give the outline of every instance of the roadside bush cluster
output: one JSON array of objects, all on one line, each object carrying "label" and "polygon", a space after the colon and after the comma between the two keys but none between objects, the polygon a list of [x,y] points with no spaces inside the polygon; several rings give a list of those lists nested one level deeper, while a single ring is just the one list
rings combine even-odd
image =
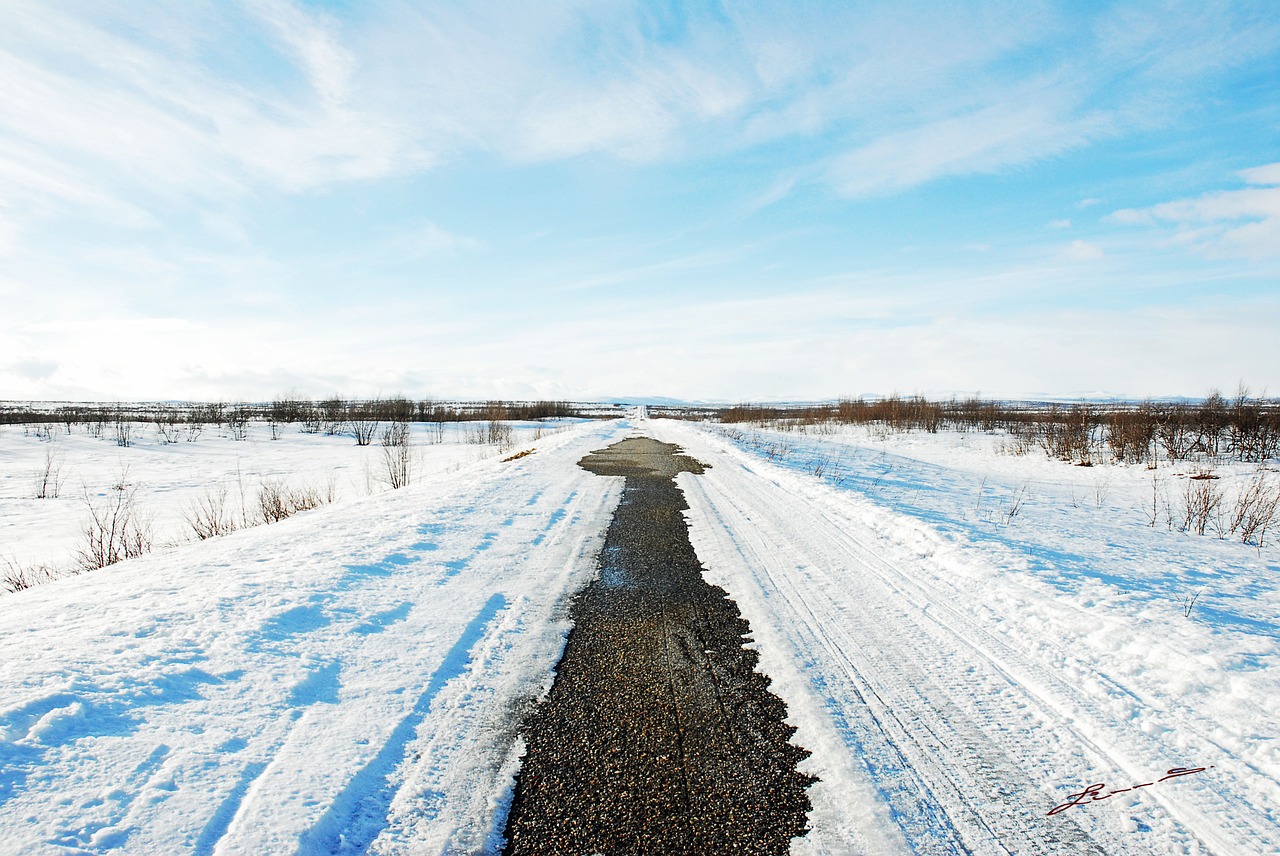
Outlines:
[{"label": "roadside bush cluster", "polygon": [[218,429],[234,440],[248,440],[251,425],[265,425],[272,440],[280,439],[286,427],[294,424],[302,433],[348,434],[361,446],[369,445],[378,437],[380,427],[389,423],[427,423],[433,427],[426,434],[436,442],[443,441],[444,424],[463,422],[490,422],[613,415],[595,406],[559,401],[533,401],[441,402],[433,399],[413,400],[401,397],[348,400],[337,397],[320,400],[285,396],[268,403],[124,404],[103,405],[87,404],[44,406],[14,403],[0,404],[0,424],[23,425],[28,432],[49,440],[57,430],[68,434],[78,427],[95,438],[110,439],[125,448],[134,444],[145,427],[151,425],[159,443],[196,442],[207,430]]},{"label": "roadside bush cluster", "polygon": [[778,429],[858,424],[886,433],[941,430],[1003,432],[1010,438],[1005,450],[1019,455],[1038,449],[1053,458],[1085,465],[1103,461],[1140,464],[1158,460],[1228,459],[1259,463],[1280,455],[1280,401],[1252,396],[1243,388],[1231,400],[1214,391],[1201,402],[1084,403],[1069,405],[983,401],[979,399],[932,401],[919,397],[845,400],[830,404],[789,407],[743,404],[721,410],[718,421],[729,423],[755,423]]}]

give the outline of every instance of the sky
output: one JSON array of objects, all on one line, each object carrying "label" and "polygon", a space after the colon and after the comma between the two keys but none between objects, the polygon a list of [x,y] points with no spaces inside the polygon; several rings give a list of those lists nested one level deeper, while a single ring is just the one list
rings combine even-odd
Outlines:
[{"label": "sky", "polygon": [[712,401],[809,400],[868,394],[977,394],[988,397],[1201,396],[1213,389],[1280,395],[1280,5],[1263,2],[707,3],[613,2],[187,2],[176,4],[64,0],[0,5],[0,400],[267,400],[284,394],[577,400],[653,396]]}]

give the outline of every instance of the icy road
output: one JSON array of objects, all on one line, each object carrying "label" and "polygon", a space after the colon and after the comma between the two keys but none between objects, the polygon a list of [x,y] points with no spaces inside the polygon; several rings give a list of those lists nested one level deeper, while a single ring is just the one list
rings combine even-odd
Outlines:
[{"label": "icy road", "polygon": [[[533,454],[506,462],[492,458],[390,493],[150,556],[0,598],[0,851],[8,853],[497,853],[521,753],[520,724],[549,687],[568,632],[569,598],[591,580],[622,481],[586,473],[576,463],[589,452],[638,434],[677,444],[711,467],[702,476],[681,475],[691,539],[710,582],[727,590],[750,625],[761,664],[809,756],[799,767],[813,777],[808,834],[791,842],[795,853],[1268,853],[1280,851],[1277,649],[1275,624],[1201,625],[1127,595],[1101,599],[1085,580],[1053,583],[1018,557],[1019,543],[977,545],[943,525],[774,462],[701,426],[649,420],[591,424],[541,440]],[[1273,607],[1274,583],[1257,585],[1263,609]]]}]

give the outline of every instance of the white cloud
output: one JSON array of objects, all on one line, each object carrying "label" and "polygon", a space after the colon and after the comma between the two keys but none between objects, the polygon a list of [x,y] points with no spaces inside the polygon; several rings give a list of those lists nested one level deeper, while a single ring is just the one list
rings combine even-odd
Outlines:
[{"label": "white cloud", "polygon": [[94,6],[71,13],[56,5],[9,5],[0,15],[0,51],[0,138],[8,138],[0,194],[36,198],[51,189],[70,206],[90,199],[146,209],[151,196],[225,201],[251,197],[263,185],[288,192],[426,170],[463,151],[489,150],[514,160],[555,160],[599,151],[634,161],[728,150],[784,139],[830,138],[811,148],[809,168],[834,160],[828,175],[849,196],[888,193],[945,176],[994,172],[1043,160],[1125,130],[1146,96],[1166,90],[1146,78],[1142,93],[1103,98],[1106,107],[1085,112],[1079,105],[1127,80],[1135,63],[1177,63],[1181,81],[1255,55],[1270,30],[1222,11],[1168,34],[1157,15],[1100,12],[1101,46],[1079,58],[1022,64],[1016,57],[1079,30],[1044,3],[998,3],[949,11],[928,3],[778,11],[751,7],[718,15],[684,8],[677,38],[654,38],[664,13],[647,4],[556,3],[521,6],[383,4],[327,13],[286,0],[228,5]]},{"label": "white cloud", "polygon": [[1025,165],[1084,145],[1108,130],[1108,117],[1098,114],[1068,120],[1040,99],[1011,99],[1009,104],[1000,104],[891,133],[836,160],[831,174],[842,194],[855,197],[890,193],[945,176],[997,172],[1012,166]]},{"label": "white cloud", "polygon": [[337,104],[346,99],[356,63],[354,56],[340,44],[334,23],[318,13],[308,14],[286,0],[255,0],[243,4],[244,9],[269,25],[280,44],[297,58],[305,70],[314,90],[326,103]]},{"label": "white cloud", "polygon": [[1094,244],[1081,240],[1073,240],[1060,254],[1061,258],[1074,262],[1090,262],[1103,258],[1105,254],[1102,248]]},{"label": "white cloud", "polygon": [[1048,225],[1048,228],[1056,230],[1069,229],[1072,227],[1072,221],[1069,219],[1064,218],[1051,221]]},{"label": "white cloud", "polygon": [[409,238],[409,249],[423,255],[452,250],[473,250],[482,247],[481,241],[471,237],[456,234],[444,229],[433,223],[428,223]]},{"label": "white cloud", "polygon": [[1240,171],[1239,176],[1252,186],[1240,189],[1212,192],[1196,197],[1174,200],[1144,208],[1117,210],[1108,218],[1122,224],[1174,229],[1172,240],[1210,255],[1240,255],[1259,258],[1280,257],[1280,162]]}]

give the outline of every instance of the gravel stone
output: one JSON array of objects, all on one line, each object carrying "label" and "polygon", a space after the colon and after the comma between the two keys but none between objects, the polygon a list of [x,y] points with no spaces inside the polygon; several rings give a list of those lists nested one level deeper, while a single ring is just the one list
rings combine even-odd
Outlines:
[{"label": "gravel stone", "polygon": [[785,723],[786,705],[768,691],[768,679],[756,672],[757,653],[742,646],[751,630],[723,589],[705,582],[682,513],[688,507],[673,477],[680,472],[702,473],[703,465],[671,445],[634,437],[587,456],[579,465],[601,476],[625,476],[624,492],[600,553],[598,577],[577,596],[570,611],[574,624],[548,698],[534,710],[524,728],[527,749],[506,825],[507,854],[663,853],[787,854],[791,838],[804,834],[810,802],[805,789],[815,780],[797,771],[795,765],[810,753],[789,742],[795,729]]}]

